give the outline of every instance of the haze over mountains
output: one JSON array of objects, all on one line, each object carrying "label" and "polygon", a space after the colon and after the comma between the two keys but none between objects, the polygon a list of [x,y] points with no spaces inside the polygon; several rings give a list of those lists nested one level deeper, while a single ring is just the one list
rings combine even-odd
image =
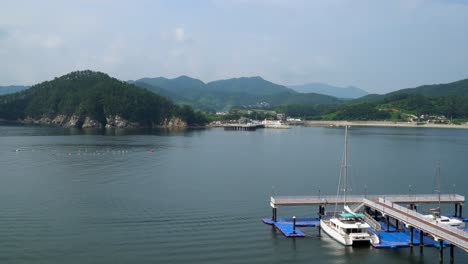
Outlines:
[{"label": "haze over mountains", "polygon": [[289,85],[288,87],[298,92],[305,93],[315,93],[327,95],[332,96],[339,98],[343,98],[350,99],[358,98],[364,96],[368,94],[368,92],[359,88],[353,86],[343,87],[334,86],[323,83],[307,83],[309,84],[297,85]]},{"label": "haze over mountains", "polygon": [[203,81],[186,76],[182,76],[172,79],[162,77],[152,78],[144,78],[129,82],[141,87],[166,96],[180,103],[186,103],[200,110],[211,111],[229,110],[232,106],[251,107],[261,107],[285,104],[333,104],[342,102],[338,99],[331,96],[314,93],[310,93],[302,94],[287,87],[270,82],[260,77],[244,77],[221,80],[205,83]]},{"label": "haze over mountains", "polygon": [[10,85],[8,86],[0,86],[0,95],[15,93],[29,88],[31,86],[14,85]]}]

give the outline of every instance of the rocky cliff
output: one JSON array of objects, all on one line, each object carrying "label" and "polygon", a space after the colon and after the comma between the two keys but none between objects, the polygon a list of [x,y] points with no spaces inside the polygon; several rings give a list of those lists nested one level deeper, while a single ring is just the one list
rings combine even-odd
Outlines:
[{"label": "rocky cliff", "polygon": [[36,119],[29,117],[23,120],[20,120],[21,123],[28,124],[44,125],[57,126],[67,128],[138,128],[158,127],[165,128],[171,128],[178,129],[187,128],[188,126],[186,122],[179,118],[166,118],[160,123],[152,123],[151,125],[138,123],[139,122],[132,122],[118,115],[108,116],[107,115],[105,124],[88,116],[84,117],[80,117],[76,115],[69,116],[65,115],[57,115],[56,117],[52,118],[46,116]]}]

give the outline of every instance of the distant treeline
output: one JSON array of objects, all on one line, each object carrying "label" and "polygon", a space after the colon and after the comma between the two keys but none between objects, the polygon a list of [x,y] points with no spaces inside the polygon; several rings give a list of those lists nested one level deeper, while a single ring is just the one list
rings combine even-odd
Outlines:
[{"label": "distant treeline", "polygon": [[301,118],[312,119],[350,120],[385,120],[390,119],[395,116],[394,111],[402,112],[418,116],[423,115],[443,115],[449,118],[468,118],[468,96],[443,96],[431,97],[415,94],[400,94],[387,97],[378,102],[371,102],[325,105],[288,105],[276,107],[274,111],[286,113],[288,116]]}]

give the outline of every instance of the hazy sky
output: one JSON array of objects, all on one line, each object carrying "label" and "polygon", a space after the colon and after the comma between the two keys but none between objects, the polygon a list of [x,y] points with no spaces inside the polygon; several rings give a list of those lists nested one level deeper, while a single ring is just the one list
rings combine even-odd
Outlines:
[{"label": "hazy sky", "polygon": [[354,85],[375,93],[379,93],[424,84],[448,82],[468,78],[468,0],[322,0],[285,1],[273,0],[223,0],[161,1],[73,0],[42,1],[0,0],[0,85],[37,83],[76,70],[89,69],[101,71],[123,80],[147,77],[188,75],[205,81],[242,76],[261,76],[268,80],[282,84],[299,84],[309,82],[323,82],[335,85]]}]

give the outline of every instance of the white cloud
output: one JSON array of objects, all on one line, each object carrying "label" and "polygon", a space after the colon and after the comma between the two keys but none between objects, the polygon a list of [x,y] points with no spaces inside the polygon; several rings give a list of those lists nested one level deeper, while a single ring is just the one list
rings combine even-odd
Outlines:
[{"label": "white cloud", "polygon": [[174,37],[177,42],[184,42],[186,39],[185,29],[181,27],[177,27],[174,31]]},{"label": "white cloud", "polygon": [[58,36],[45,36],[47,37],[43,37],[40,43],[40,45],[44,48],[49,49],[53,49],[61,47],[63,43],[64,42],[62,38]]}]

